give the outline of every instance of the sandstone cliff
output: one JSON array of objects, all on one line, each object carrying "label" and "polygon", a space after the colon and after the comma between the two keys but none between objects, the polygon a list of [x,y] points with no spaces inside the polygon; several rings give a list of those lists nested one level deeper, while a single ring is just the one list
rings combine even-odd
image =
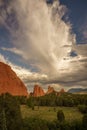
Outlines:
[{"label": "sandstone cliff", "polygon": [[55,89],[53,87],[49,86],[48,85],[48,89],[46,93],[47,94],[55,93],[56,95],[60,95],[66,92],[64,91],[66,90],[62,89],[58,92],[59,91],[55,91]]},{"label": "sandstone cliff", "polygon": [[48,90],[47,90],[46,94],[49,94],[55,92],[54,88],[50,86],[48,86]]},{"label": "sandstone cliff", "polygon": [[35,84],[34,89],[32,96],[36,97],[40,96],[44,96],[45,94],[44,90],[38,85],[36,85]]},{"label": "sandstone cliff", "polygon": [[22,81],[18,78],[16,74],[11,68],[11,67],[6,64],[5,64],[1,62],[0,63],[0,94],[4,93],[8,93],[7,92],[15,96],[28,96],[28,93],[26,88]]},{"label": "sandstone cliff", "polygon": [[65,91],[66,90],[62,89],[61,88],[60,93],[65,93]]}]

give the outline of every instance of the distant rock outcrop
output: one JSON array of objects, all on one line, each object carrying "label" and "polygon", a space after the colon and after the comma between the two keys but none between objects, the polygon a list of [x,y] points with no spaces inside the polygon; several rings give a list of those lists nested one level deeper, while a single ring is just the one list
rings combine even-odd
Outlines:
[{"label": "distant rock outcrop", "polygon": [[46,94],[49,94],[55,92],[54,88],[50,86],[48,86],[48,90],[47,90]]},{"label": "distant rock outcrop", "polygon": [[45,93],[43,89],[38,85],[36,85],[35,84],[34,89],[32,96],[37,97],[46,95],[45,94]]},{"label": "distant rock outcrop", "polygon": [[65,93],[65,90],[63,88],[58,92],[57,93],[58,97],[59,96],[64,93]]},{"label": "distant rock outcrop", "polygon": [[11,67],[4,63],[0,62],[0,94],[5,93],[9,93],[13,95],[14,96],[28,96],[28,93],[26,88],[22,81],[20,80],[16,74],[11,68]]},{"label": "distant rock outcrop", "polygon": [[32,91],[30,94],[30,96],[37,97],[44,96],[45,95],[54,94],[58,96],[59,96],[64,93],[65,93],[65,90],[63,88],[59,91],[56,91],[53,87],[49,86],[48,85],[48,89],[46,93],[44,91],[41,86],[40,86],[36,84],[34,87],[33,93]]},{"label": "distant rock outcrop", "polygon": [[60,95],[66,92],[65,91],[64,89],[61,89],[59,92],[54,89],[53,87],[49,86],[48,85],[48,89],[46,93],[47,94],[55,93],[56,95]]},{"label": "distant rock outcrop", "polygon": [[63,89],[61,89],[59,93],[65,93],[65,90]]}]

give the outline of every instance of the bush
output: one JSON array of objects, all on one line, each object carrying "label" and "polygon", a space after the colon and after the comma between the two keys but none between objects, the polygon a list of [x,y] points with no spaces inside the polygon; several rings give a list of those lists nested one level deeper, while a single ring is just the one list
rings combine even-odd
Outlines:
[{"label": "bush", "polygon": [[85,105],[79,105],[78,108],[80,112],[84,114],[87,113],[87,106]]},{"label": "bush", "polygon": [[65,118],[64,114],[62,110],[59,110],[57,113],[57,119],[61,122],[62,122],[66,119]]},{"label": "bush", "polygon": [[44,120],[37,118],[25,118],[23,121],[23,130],[49,130],[48,127],[47,122]]},{"label": "bush", "polygon": [[86,113],[83,117],[82,122],[84,130],[87,130],[87,115]]},{"label": "bush", "polygon": [[31,110],[34,110],[34,101],[32,97],[31,96],[28,100],[27,98],[27,106],[33,109]]}]

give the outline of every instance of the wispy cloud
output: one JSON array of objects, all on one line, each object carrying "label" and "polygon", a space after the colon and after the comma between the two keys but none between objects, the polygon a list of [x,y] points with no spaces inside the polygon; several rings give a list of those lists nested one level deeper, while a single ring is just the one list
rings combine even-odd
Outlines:
[{"label": "wispy cloud", "polygon": [[80,28],[79,27],[79,31],[82,35],[83,41],[83,43],[87,44],[87,15],[84,19],[82,24]]},{"label": "wispy cloud", "polygon": [[4,51],[7,51],[13,53],[17,55],[20,55],[22,58],[27,59],[27,57],[26,57],[24,52],[23,51],[18,49],[14,47],[15,48],[8,48],[2,47],[0,48]]},{"label": "wispy cloud", "polygon": [[0,56],[0,62],[2,62],[6,63],[7,60],[5,58],[1,53]]},{"label": "wispy cloud", "polygon": [[85,40],[87,44],[87,25],[85,25],[85,29],[83,31],[83,35],[85,39]]}]

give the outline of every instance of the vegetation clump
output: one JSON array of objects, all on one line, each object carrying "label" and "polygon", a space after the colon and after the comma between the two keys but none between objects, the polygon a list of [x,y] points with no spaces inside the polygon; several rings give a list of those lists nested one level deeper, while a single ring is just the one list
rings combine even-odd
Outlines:
[{"label": "vegetation clump", "polygon": [[18,102],[14,97],[7,93],[8,94],[2,94],[0,97],[0,130],[21,130],[22,128],[22,119],[21,115],[20,106]]},{"label": "vegetation clump", "polygon": [[66,119],[65,118],[64,114],[62,110],[59,110],[57,113],[57,119],[61,122],[62,122]]}]

